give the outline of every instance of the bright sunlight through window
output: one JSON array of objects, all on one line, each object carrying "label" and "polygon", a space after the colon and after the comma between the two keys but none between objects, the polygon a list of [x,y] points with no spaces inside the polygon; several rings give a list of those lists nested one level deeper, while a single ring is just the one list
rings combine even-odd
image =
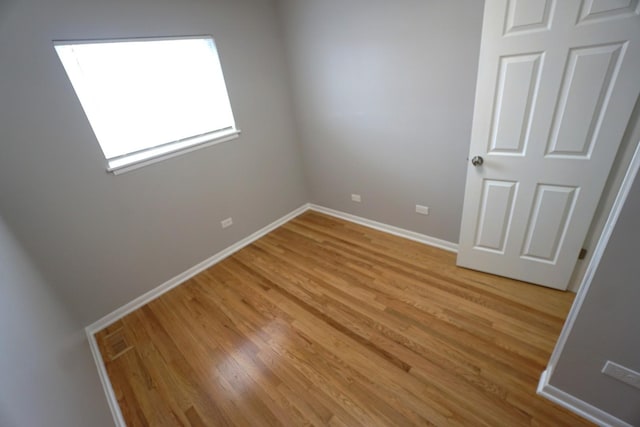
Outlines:
[{"label": "bright sunlight through window", "polygon": [[215,44],[211,37],[189,37],[187,38],[93,41],[87,42],[55,42],[55,47],[106,158],[109,172],[124,171],[184,152],[237,137],[239,132],[236,128]]}]

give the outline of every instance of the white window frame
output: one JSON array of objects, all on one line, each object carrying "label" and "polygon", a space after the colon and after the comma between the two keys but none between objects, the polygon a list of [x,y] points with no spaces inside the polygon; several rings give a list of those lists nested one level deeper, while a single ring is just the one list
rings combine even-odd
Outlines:
[{"label": "white window frame", "polygon": [[[231,119],[229,125],[221,129],[165,143],[161,143],[138,151],[110,158],[105,155],[107,171],[116,175],[196,150],[238,138],[240,131],[236,126],[222,71],[222,67],[220,64],[220,73],[225,90],[224,94],[229,104]],[[200,39],[211,40],[213,52],[219,64],[220,60],[213,36],[207,35],[196,35],[194,36],[158,37],[140,38],[85,40],[62,40],[53,42],[57,52],[60,46],[85,44],[155,41]],[[91,119],[83,102],[82,89],[82,76],[74,75],[73,69],[71,72],[58,52],[64,67],[90,123]],[[97,141],[104,155],[104,149],[99,140]]]}]

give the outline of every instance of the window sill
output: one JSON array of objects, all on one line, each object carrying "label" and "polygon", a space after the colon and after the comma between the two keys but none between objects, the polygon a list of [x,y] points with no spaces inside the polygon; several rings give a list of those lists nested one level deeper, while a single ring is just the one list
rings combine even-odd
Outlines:
[{"label": "window sill", "polygon": [[113,159],[107,161],[107,171],[115,175],[121,174],[174,157],[217,144],[238,138],[241,130],[235,129],[226,130],[200,136],[168,144],[150,149],[140,153],[136,153]]}]

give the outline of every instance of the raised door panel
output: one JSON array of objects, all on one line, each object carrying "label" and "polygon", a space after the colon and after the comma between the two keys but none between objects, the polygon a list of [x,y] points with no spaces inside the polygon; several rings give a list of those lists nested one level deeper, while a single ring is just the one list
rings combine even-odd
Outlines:
[{"label": "raised door panel", "polygon": [[494,115],[491,133],[489,152],[493,154],[506,154],[524,156],[529,138],[533,107],[539,86],[539,80],[542,57],[541,53],[503,57],[500,61],[497,91],[495,98]]},{"label": "raised door panel", "polygon": [[482,197],[475,246],[478,249],[498,253],[504,253],[506,240],[509,232],[510,225],[512,218],[513,208],[517,194],[517,183],[511,181],[485,180],[483,184]]},{"label": "raised door panel", "polygon": [[575,187],[552,185],[538,185],[531,211],[522,253],[522,258],[550,263],[555,263],[573,213],[579,190]]},{"label": "raised door panel", "polygon": [[640,4],[639,0],[585,0],[582,5],[578,22],[581,23],[586,23],[603,19],[622,18],[640,14]]},{"label": "raised door panel", "polygon": [[598,135],[599,130],[624,56],[625,44],[618,43],[602,46],[575,48],[570,50],[560,96],[553,119],[547,152],[547,156],[552,157],[575,158],[589,158]]},{"label": "raised door panel", "polygon": [[552,11],[554,4],[554,0],[510,0],[508,4],[508,9],[505,24],[505,35],[509,35],[525,33],[533,31],[539,31],[548,29],[550,25]]}]

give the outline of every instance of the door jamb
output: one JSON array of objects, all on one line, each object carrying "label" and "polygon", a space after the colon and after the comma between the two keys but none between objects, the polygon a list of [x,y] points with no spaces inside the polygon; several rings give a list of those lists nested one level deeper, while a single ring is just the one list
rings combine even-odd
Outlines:
[{"label": "door jamb", "polygon": [[634,154],[627,169],[608,217],[583,277],[575,299],[566,320],[557,342],[547,365],[546,372],[547,378],[552,378],[554,368],[557,364],[589,290],[593,279],[610,238],[640,168],[640,141],[637,142],[635,149]]},{"label": "door jamb", "polygon": [[568,291],[578,292],[585,277],[587,268],[595,252],[596,247],[605,230],[606,222],[613,208],[617,195],[622,187],[622,183],[631,166],[632,159],[637,146],[640,142],[640,96],[639,96],[632,111],[630,118],[608,178],[604,188],[582,248],[588,249],[587,258],[577,262],[567,287]]}]

